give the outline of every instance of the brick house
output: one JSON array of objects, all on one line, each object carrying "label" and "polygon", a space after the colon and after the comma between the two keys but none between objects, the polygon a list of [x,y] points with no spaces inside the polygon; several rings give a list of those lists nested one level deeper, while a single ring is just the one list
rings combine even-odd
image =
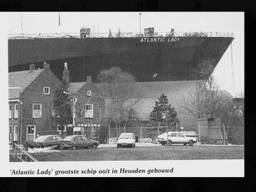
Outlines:
[{"label": "brick house", "polygon": [[87,76],[87,80],[84,82],[69,82],[69,72],[67,68],[67,64],[65,64],[65,68],[63,72],[63,81],[66,81],[67,84],[69,84],[69,92],[71,93],[73,102],[73,125],[67,126],[66,135],[75,134],[81,134],[97,140],[101,140],[100,134],[102,127],[102,121],[104,117],[105,113],[105,99],[101,96],[101,92],[95,85],[92,81],[91,76]]},{"label": "brick house", "polygon": [[53,104],[54,94],[57,88],[61,85],[61,81],[56,77],[50,69],[49,63],[44,62],[43,69],[35,69],[35,65],[33,64],[30,65],[30,69],[26,71],[10,72],[9,75],[9,136],[10,143],[14,141],[22,144],[26,141],[30,140],[34,140],[38,135],[44,135],[56,133],[56,126],[54,122],[53,115]]}]

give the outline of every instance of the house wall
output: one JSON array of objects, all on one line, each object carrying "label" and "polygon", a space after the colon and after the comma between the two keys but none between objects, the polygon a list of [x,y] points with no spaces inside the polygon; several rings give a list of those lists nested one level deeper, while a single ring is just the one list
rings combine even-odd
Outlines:
[{"label": "house wall", "polygon": [[[77,98],[76,107],[76,116],[75,121],[77,126],[81,126],[82,127],[84,132],[88,137],[93,138],[99,140],[99,134],[101,127],[102,129],[102,125],[101,123],[104,117],[105,111],[105,101],[103,97],[101,97],[99,89],[91,82],[87,82],[74,96]],[[85,118],[84,115],[84,108],[85,104],[93,104],[93,118]],[[91,90],[91,96],[87,96],[87,90]],[[86,126],[83,125],[86,124]]]},{"label": "house wall", "polygon": [[[23,92],[21,95],[21,99],[23,103],[22,108],[22,142],[23,144],[26,140],[27,125],[36,125],[36,135],[44,135],[56,133],[56,126],[53,120],[52,114],[54,94],[57,89],[61,84],[60,80],[51,72],[49,68],[46,68]],[[42,104],[42,118],[32,118],[32,103],[38,103]],[[50,95],[43,95],[43,87],[50,87]]]},{"label": "house wall", "polygon": [[[18,128],[18,133],[17,137],[18,135],[17,141],[19,144],[20,140],[20,128],[19,130],[20,124],[20,103],[16,101],[9,101],[9,105],[12,105],[13,106],[12,111],[12,116],[13,117],[9,118],[9,141],[12,142],[14,141],[14,126],[17,126]],[[14,107],[17,103],[18,105],[18,118],[14,118]]]}]

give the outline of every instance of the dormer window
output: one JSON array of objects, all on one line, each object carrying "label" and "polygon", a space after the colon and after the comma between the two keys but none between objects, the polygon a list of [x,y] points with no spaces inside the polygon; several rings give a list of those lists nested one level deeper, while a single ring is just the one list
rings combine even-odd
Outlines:
[{"label": "dormer window", "polygon": [[46,95],[50,95],[50,87],[44,87],[43,90],[43,94]]},{"label": "dormer window", "polygon": [[87,96],[91,96],[91,90],[87,90]]}]

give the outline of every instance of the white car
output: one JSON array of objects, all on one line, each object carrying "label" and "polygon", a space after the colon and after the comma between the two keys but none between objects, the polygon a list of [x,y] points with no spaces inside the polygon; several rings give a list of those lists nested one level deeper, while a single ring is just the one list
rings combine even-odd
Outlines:
[{"label": "white car", "polygon": [[118,139],[117,142],[117,148],[125,146],[123,147],[130,147],[134,148],[135,146],[135,142],[136,142],[134,133],[121,133],[121,134]]},{"label": "white car", "polygon": [[198,137],[196,132],[194,131],[181,131],[181,133],[182,133],[187,137],[188,137],[192,140],[193,140],[194,143],[197,143],[198,141]]},{"label": "white car", "polygon": [[167,139],[167,145],[176,144],[182,144],[187,145],[187,144],[191,146],[194,144],[193,138],[192,140],[190,137],[186,137],[182,132],[168,132]]},{"label": "white car", "polygon": [[161,145],[166,145],[167,143],[167,132],[165,132],[165,133],[158,135],[157,140]]}]

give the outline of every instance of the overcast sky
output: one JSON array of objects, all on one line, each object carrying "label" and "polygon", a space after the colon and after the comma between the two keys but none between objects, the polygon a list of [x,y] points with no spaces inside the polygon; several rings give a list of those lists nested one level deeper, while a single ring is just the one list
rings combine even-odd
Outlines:
[{"label": "overcast sky", "polygon": [[[141,28],[150,27],[154,27],[156,32],[169,32],[172,27],[178,32],[224,32],[233,33],[235,38],[232,44],[232,55],[231,52],[231,45],[227,50],[216,67],[214,73],[213,73],[216,80],[221,89],[229,91],[234,96],[244,91],[244,14],[237,12],[171,12],[142,12],[141,23]],[[64,32],[78,32],[82,26],[91,27],[94,32],[108,33],[109,29],[116,33],[120,27],[121,32],[139,32],[140,28],[139,16],[138,12],[91,12],[87,13],[75,12],[60,12],[61,24],[62,25],[58,26],[59,20],[59,12],[38,12],[40,13],[31,12],[27,13],[8,13],[8,33],[19,33],[23,30],[24,33],[38,32],[39,33]],[[232,62],[231,55],[233,56],[233,64]]]}]

